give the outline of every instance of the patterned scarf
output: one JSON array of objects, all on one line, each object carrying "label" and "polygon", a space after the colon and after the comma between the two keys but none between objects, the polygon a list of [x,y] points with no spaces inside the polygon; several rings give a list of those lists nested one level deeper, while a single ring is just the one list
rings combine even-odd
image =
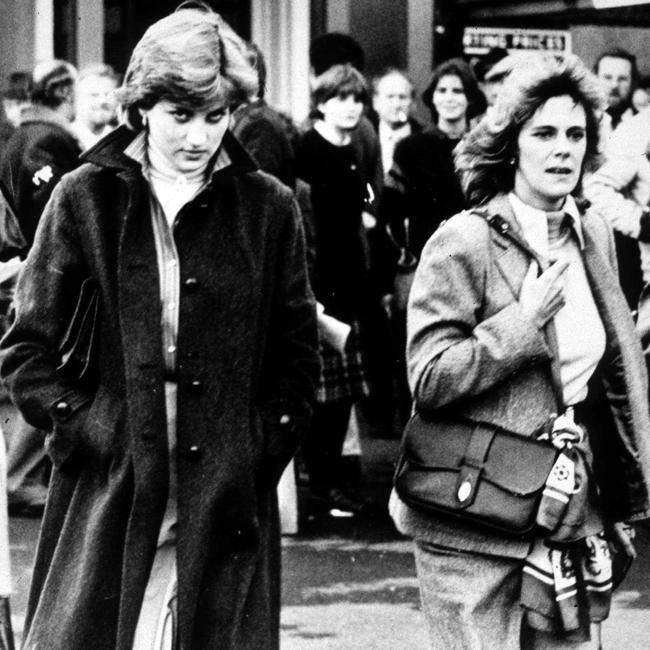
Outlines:
[{"label": "patterned scarf", "polygon": [[566,414],[555,419],[549,435],[551,441],[560,451],[556,463],[549,476],[537,517],[538,524],[548,531],[545,538],[536,540],[524,564],[520,603],[525,611],[527,623],[533,629],[558,634],[572,640],[588,640],[590,636],[590,624],[604,621],[609,613],[613,587],[611,554],[600,517],[593,505],[594,498],[591,494],[591,453],[585,432],[573,419],[573,412],[570,408]]},{"label": "patterned scarf", "polygon": [[588,640],[590,623],[598,623],[608,618],[612,593],[612,567],[610,549],[604,533],[598,533],[566,547],[552,546],[544,540],[537,540],[525,562],[523,573],[521,600],[528,625],[534,629],[563,635],[572,640]]}]

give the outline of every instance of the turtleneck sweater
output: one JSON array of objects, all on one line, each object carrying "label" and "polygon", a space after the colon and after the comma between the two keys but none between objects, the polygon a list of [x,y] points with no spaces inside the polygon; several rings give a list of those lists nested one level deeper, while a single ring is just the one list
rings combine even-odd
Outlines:
[{"label": "turtleneck sweater", "polygon": [[564,277],[564,292],[565,304],[553,319],[558,343],[560,370],[564,400],[567,406],[577,404],[587,397],[588,382],[605,352],[606,334],[593,297],[582,258],[583,239],[579,212],[572,197],[568,197],[562,210],[549,212],[536,209],[524,203],[511,193],[509,198],[517,221],[527,241],[543,260],[549,263],[561,260],[567,261],[569,266]]},{"label": "turtleneck sweater", "polygon": [[199,191],[206,181],[207,162],[198,169],[187,173],[180,172],[170,159],[151,138],[147,138],[147,174],[153,191],[161,206],[170,227],[183,206],[189,202]]}]

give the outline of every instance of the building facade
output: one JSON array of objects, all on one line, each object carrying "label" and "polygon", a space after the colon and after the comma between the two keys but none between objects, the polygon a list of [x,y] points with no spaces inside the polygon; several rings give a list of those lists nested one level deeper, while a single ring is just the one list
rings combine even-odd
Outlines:
[{"label": "building facade", "polygon": [[[210,4],[243,36],[257,43],[266,56],[268,67],[268,98],[271,103],[302,121],[309,109],[309,78],[308,47],[312,36],[329,31],[348,32],[361,43],[366,53],[366,73],[370,75],[389,65],[406,69],[418,88],[425,88],[434,65],[451,56],[476,56],[475,48],[500,39],[513,48],[564,44],[591,65],[601,51],[615,46],[625,48],[637,55],[641,72],[650,73],[650,50],[641,46],[650,32],[650,0],[209,0]],[[0,77],[4,80],[11,71],[30,70],[36,61],[56,56],[81,66],[106,60],[122,73],[133,47],[149,24],[173,10],[181,0],[3,0],[3,19],[0,25]]]}]

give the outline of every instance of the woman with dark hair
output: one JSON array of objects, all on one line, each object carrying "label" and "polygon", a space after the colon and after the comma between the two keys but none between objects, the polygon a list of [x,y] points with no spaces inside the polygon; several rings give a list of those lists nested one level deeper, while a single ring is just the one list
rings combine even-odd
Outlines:
[{"label": "woman with dark hair", "polygon": [[[595,164],[603,105],[597,80],[575,56],[561,61],[539,55],[514,70],[504,84],[493,112],[469,133],[458,148],[456,160],[465,196],[473,209],[454,216],[441,226],[424,248],[411,291],[408,310],[408,371],[416,412],[437,422],[460,422],[541,440],[563,451],[548,478],[534,528],[527,534],[509,534],[471,519],[437,515],[414,504],[403,487],[391,497],[391,511],[399,529],[415,538],[415,555],[423,605],[434,647],[477,648],[593,648],[590,636],[608,614],[613,579],[611,557],[633,556],[631,522],[649,517],[650,441],[646,374],[638,339],[616,276],[612,232],[598,215],[583,211],[579,198],[582,174]],[[508,476],[527,471],[518,456],[506,459],[499,475],[486,474],[480,479],[508,483]],[[462,483],[451,499],[463,506],[473,488]],[[478,448],[467,447],[464,459],[477,463]],[[549,494],[557,496],[557,510],[549,509]],[[555,478],[563,481],[555,492],[549,488]],[[428,445],[437,445],[435,426]]]},{"label": "woman with dark hair", "polygon": [[345,347],[332,345],[327,326],[320,329],[321,374],[311,431],[304,441],[303,449],[313,494],[335,514],[352,515],[360,509],[361,504],[342,491],[340,460],[353,403],[370,393],[367,373],[366,336],[372,301],[369,288],[368,263],[364,239],[362,217],[368,196],[367,185],[369,180],[363,176],[350,134],[359,123],[367,93],[366,83],[361,74],[350,64],[333,66],[316,79],[312,90],[313,105],[318,112],[318,118],[311,129],[304,134],[297,153],[296,174],[310,185],[315,238],[315,262],[312,282],[315,294],[325,316],[321,324],[336,321],[345,328],[352,328]]},{"label": "woman with dark hair", "polygon": [[[231,109],[257,93],[257,73],[246,60],[245,45],[218,15],[206,9],[183,8],[152,25],[135,47],[119,94],[124,123],[83,155],[84,165],[60,181],[44,214],[17,289],[16,320],[2,342],[1,375],[26,420],[47,431],[46,447],[54,467],[38,548],[24,632],[24,648],[94,648],[278,648],[280,548],[275,486],[308,422],[317,373],[315,304],[307,280],[302,226],[291,191],[260,171],[228,130]],[[72,358],[91,356],[88,372],[58,357],[61,341],[75,341]],[[74,312],[85,315],[85,327],[75,328]]]},{"label": "woman with dark hair", "polygon": [[388,225],[397,243],[418,258],[425,243],[441,222],[464,207],[463,195],[454,173],[452,151],[469,128],[471,120],[485,111],[485,101],[471,68],[462,59],[452,59],[437,67],[427,88],[422,94],[422,99],[431,111],[433,125],[423,131],[410,135],[398,143],[395,148],[392,168],[388,171],[380,203],[380,221]]}]

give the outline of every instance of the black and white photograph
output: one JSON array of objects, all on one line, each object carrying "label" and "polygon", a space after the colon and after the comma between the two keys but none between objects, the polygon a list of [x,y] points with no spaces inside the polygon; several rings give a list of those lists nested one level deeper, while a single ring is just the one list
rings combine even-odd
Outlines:
[{"label": "black and white photograph", "polygon": [[647,650],[650,646],[650,52],[650,0],[1,0],[0,47],[0,650]]}]

